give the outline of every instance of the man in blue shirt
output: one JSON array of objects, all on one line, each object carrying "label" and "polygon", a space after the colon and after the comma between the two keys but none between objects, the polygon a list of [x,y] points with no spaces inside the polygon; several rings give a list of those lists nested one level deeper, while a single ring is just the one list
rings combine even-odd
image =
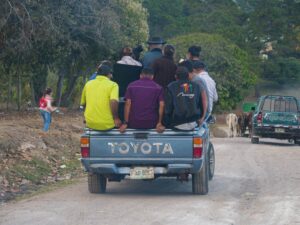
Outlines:
[{"label": "man in blue shirt", "polygon": [[154,37],[150,39],[149,39],[147,43],[149,46],[149,51],[145,53],[145,54],[142,60],[143,67],[151,67],[153,62],[157,59],[161,57],[162,57],[162,49],[164,44],[166,43],[162,38],[158,37]]}]

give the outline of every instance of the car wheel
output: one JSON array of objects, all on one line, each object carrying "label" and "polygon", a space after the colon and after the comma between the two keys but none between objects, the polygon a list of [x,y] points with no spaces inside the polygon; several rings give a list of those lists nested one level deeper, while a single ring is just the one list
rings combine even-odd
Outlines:
[{"label": "car wheel", "polygon": [[206,159],[205,158],[204,163],[200,171],[193,174],[192,175],[192,189],[194,194],[201,195],[206,195],[208,192],[208,176],[209,178],[208,169],[208,163],[207,156]]},{"label": "car wheel", "polygon": [[212,180],[214,175],[215,165],[215,156],[214,147],[212,143],[210,141],[209,144],[208,157],[209,167],[208,165],[209,171],[209,180]]},{"label": "car wheel", "polygon": [[300,139],[294,139],[294,144],[299,145],[300,145]]},{"label": "car wheel", "polygon": [[260,143],[259,142],[259,138],[257,137],[251,137],[251,143],[256,144]]},{"label": "car wheel", "polygon": [[106,192],[107,178],[100,174],[88,174],[88,188],[90,193],[104,193]]}]

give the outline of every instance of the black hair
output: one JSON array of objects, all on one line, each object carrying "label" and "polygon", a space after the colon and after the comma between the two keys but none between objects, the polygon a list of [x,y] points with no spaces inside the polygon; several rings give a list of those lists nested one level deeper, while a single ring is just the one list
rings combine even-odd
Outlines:
[{"label": "black hair", "polygon": [[188,71],[189,73],[193,72],[193,62],[190,60],[186,60],[184,61],[180,63],[179,62],[179,66],[185,67]]},{"label": "black hair", "polygon": [[153,69],[149,67],[146,67],[142,69],[141,74],[148,76],[153,76],[154,74],[154,73]]},{"label": "black hair", "polygon": [[112,65],[111,61],[107,60],[104,60],[99,63],[101,64],[99,64],[97,69],[99,69],[102,65],[106,65],[110,67],[112,67]]},{"label": "black hair", "polygon": [[141,52],[144,50],[142,46],[143,45],[138,45],[132,50],[133,52],[133,57],[137,60],[139,60]]},{"label": "black hair", "polygon": [[106,76],[110,74],[112,74],[112,70],[110,66],[103,64],[98,68],[97,75],[102,75]]},{"label": "black hair", "polygon": [[173,59],[175,53],[175,49],[173,45],[166,45],[164,48],[164,55],[172,59]]},{"label": "black hair", "polygon": [[193,68],[196,69],[205,69],[205,65],[202,61],[196,60],[198,61],[194,61],[193,64]]},{"label": "black hair", "polygon": [[182,66],[179,66],[176,71],[176,75],[179,80],[184,80],[188,79],[189,73],[186,67]]},{"label": "black hair", "polygon": [[194,46],[189,47],[188,52],[194,57],[199,57],[200,56],[201,48],[202,47],[198,46],[192,45]]}]

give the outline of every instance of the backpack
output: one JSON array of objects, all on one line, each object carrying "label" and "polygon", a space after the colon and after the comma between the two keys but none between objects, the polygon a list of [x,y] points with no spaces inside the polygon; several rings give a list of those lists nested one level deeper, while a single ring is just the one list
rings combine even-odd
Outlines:
[{"label": "backpack", "polygon": [[46,98],[42,97],[41,99],[40,97],[39,106],[39,107],[45,109],[47,106],[47,102]]}]

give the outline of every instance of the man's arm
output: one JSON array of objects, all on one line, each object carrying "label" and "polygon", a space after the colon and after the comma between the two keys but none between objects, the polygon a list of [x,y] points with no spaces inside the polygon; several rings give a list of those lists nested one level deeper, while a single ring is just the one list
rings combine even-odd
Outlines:
[{"label": "man's arm", "polygon": [[218,100],[218,94],[216,88],[216,83],[214,86],[213,102],[217,102]]},{"label": "man's arm", "polygon": [[125,132],[125,131],[128,126],[129,117],[131,106],[131,99],[126,99],[124,110],[124,117],[125,123],[123,123],[119,130],[120,130],[121,133]]},{"label": "man's arm", "polygon": [[87,105],[86,104],[86,85],[85,85],[83,90],[82,93],[80,105],[83,106]]},{"label": "man's arm", "polygon": [[169,90],[168,87],[165,92],[165,101],[164,116],[165,116],[164,121],[166,126],[170,125],[171,121],[172,114],[174,109],[173,108],[173,99],[172,95]]},{"label": "man's arm", "polygon": [[202,109],[203,109],[202,115],[198,122],[199,122],[199,124],[200,126],[203,122],[205,118],[207,112],[208,104],[207,99],[207,95],[205,90],[203,90],[202,89],[201,94]]},{"label": "man's arm", "polygon": [[114,121],[116,127],[120,127],[121,123],[121,122],[118,116],[118,101],[113,99],[111,100],[110,101],[110,106]]},{"label": "man's arm", "polygon": [[165,105],[164,101],[160,101],[159,104],[159,117],[158,122],[156,126],[157,133],[158,132],[160,133],[163,132],[165,128],[162,124],[162,121],[164,113],[164,109]]}]

